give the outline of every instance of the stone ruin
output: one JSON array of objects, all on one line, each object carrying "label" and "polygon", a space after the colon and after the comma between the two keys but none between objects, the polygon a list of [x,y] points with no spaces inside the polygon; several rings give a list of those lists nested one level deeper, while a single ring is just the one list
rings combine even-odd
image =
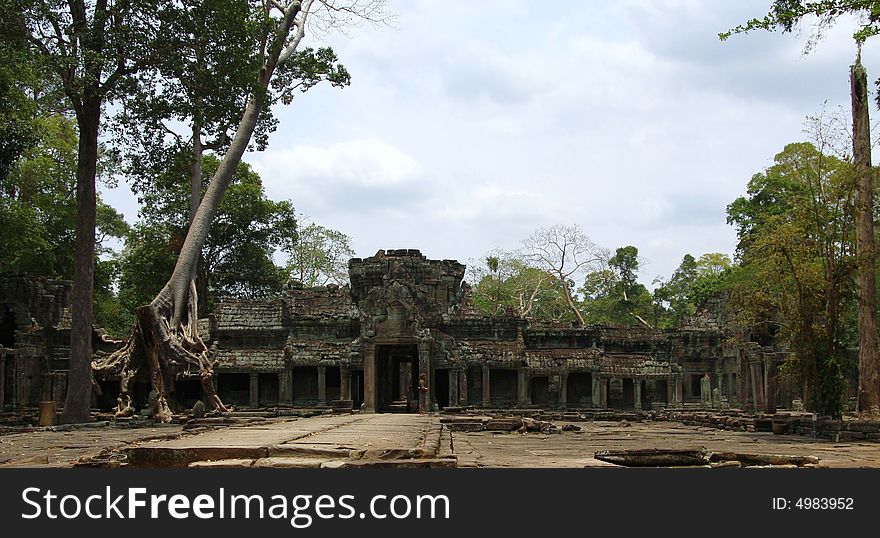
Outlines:
[{"label": "stone ruin", "polygon": [[[221,400],[236,407],[296,407],[358,409],[368,412],[417,412],[419,377],[424,374],[428,388],[424,404],[428,410],[462,408],[620,409],[643,410],[712,405],[773,412],[776,405],[775,369],[786,354],[774,347],[731,337],[717,311],[703,309],[681,330],[654,330],[642,327],[572,326],[516,317],[477,315],[470,301],[468,285],[462,281],[466,267],[455,260],[429,260],[417,250],[381,250],[369,258],[349,260],[350,285],[311,287],[289,282],[276,299],[219,302],[208,319],[200,321],[201,333],[218,363],[214,380]],[[8,275],[0,279],[0,409],[31,407],[45,400],[64,401],[69,333],[69,282]],[[178,380],[173,394],[179,403],[190,409],[202,396],[198,381]],[[109,379],[103,382],[95,404],[109,409],[115,402],[119,382]],[[146,378],[135,385],[134,405],[144,407],[150,394]],[[115,345],[95,330],[95,350],[108,351]]]}]

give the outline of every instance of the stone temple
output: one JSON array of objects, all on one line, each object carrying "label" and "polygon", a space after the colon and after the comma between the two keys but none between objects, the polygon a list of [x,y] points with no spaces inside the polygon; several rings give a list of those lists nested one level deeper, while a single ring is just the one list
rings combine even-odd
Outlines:
[{"label": "stone temple", "polygon": [[[218,361],[215,382],[222,401],[237,407],[338,407],[373,412],[414,412],[420,374],[427,376],[427,410],[470,406],[480,408],[610,409],[644,410],[693,404],[715,407],[729,405],[751,410],[773,410],[776,405],[776,366],[785,355],[773,346],[728,334],[719,308],[705,308],[681,330],[654,330],[642,327],[570,326],[514,317],[477,315],[470,301],[470,287],[463,280],[465,266],[455,260],[430,260],[416,250],[381,250],[371,257],[349,261],[350,285],[307,288],[292,282],[274,299],[219,302],[209,319],[201,321],[203,336]],[[31,407],[47,399],[63,402],[69,322],[67,299],[68,282],[0,275],[0,409]],[[201,397],[198,381],[177,381],[174,396],[187,408]],[[118,387],[110,379],[96,404],[112,407]],[[143,381],[135,394],[135,405],[145,405],[150,387]],[[109,349],[112,345],[96,333],[96,349]]]}]

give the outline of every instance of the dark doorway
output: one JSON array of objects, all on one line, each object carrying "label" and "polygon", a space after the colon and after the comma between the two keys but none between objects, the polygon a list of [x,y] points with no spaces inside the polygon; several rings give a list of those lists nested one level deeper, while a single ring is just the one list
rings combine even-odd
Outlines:
[{"label": "dark doorway", "polygon": [[632,379],[610,378],[608,382],[607,402],[608,408],[617,409],[630,409],[634,408],[634,389]]},{"label": "dark doorway", "polygon": [[4,306],[0,312],[0,346],[7,348],[15,348],[15,333],[17,329],[14,312]]},{"label": "dark doorway", "polygon": [[133,384],[131,396],[133,408],[142,410],[149,408],[149,399],[152,388],[150,383],[141,381],[138,381]]},{"label": "dark doorway", "polygon": [[573,372],[568,374],[567,382],[566,405],[570,408],[584,408],[592,406],[592,377],[590,373],[584,372]]},{"label": "dark doorway", "polygon": [[668,404],[668,384],[666,380],[657,380],[655,383],[655,390],[653,398],[653,402],[656,403]]},{"label": "dark doorway", "polygon": [[318,372],[317,367],[294,367],[292,370],[293,386],[292,393],[292,398],[294,405],[307,406],[313,406],[318,404]]},{"label": "dark doorway", "polygon": [[360,409],[364,401],[364,374],[363,370],[352,370],[351,375],[351,395],[353,402],[354,409]]},{"label": "dark doorway", "polygon": [[327,401],[329,402],[340,399],[341,391],[341,375],[339,367],[326,367],[325,379],[326,387],[326,393]]},{"label": "dark doorway", "polygon": [[101,395],[97,400],[97,404],[98,408],[104,411],[108,411],[114,408],[118,405],[117,399],[120,392],[120,380],[113,380],[111,381],[101,381],[99,384],[101,391]]},{"label": "dark doorway", "polygon": [[258,375],[258,401],[259,405],[273,405],[278,403],[280,390],[279,376],[275,373],[262,373]]},{"label": "dark doorway", "polygon": [[482,405],[483,400],[482,377],[482,368],[479,366],[472,366],[467,369],[467,383],[468,401],[470,405]]},{"label": "dark doorway", "polygon": [[492,406],[505,407],[514,407],[517,403],[517,371],[512,369],[490,369],[490,401]]},{"label": "dark doorway", "polygon": [[192,409],[196,402],[202,399],[201,383],[197,380],[180,380],[175,382],[174,391],[175,399],[184,409]]},{"label": "dark doorway", "polygon": [[549,405],[550,396],[549,385],[549,377],[531,377],[531,403],[536,406],[545,407]]},{"label": "dark doorway", "polygon": [[690,399],[699,401],[701,398],[701,374],[690,374],[690,393],[689,397]]},{"label": "dark doorway", "polygon": [[441,408],[449,407],[449,390],[450,386],[449,379],[449,369],[439,369],[435,371],[434,391],[436,404]]},{"label": "dark doorway", "polygon": [[250,399],[250,375],[246,373],[222,373],[218,375],[218,389],[219,395],[222,401],[233,405],[249,405]]},{"label": "dark doorway", "polygon": [[376,385],[377,393],[376,408],[378,412],[407,412],[414,407],[409,403],[418,397],[419,360],[418,349],[415,344],[403,344],[399,345],[379,345],[376,349]]},{"label": "dark doorway", "polygon": [[623,379],[622,382],[623,395],[622,408],[627,409],[635,409],[635,388],[633,379]]}]

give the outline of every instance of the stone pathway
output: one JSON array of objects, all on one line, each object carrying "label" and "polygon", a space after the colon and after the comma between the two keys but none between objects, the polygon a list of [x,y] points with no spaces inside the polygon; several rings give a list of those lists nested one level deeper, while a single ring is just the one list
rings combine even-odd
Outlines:
[{"label": "stone pathway", "polygon": [[[775,435],[771,433],[739,432],[697,427],[667,422],[608,422],[596,421],[572,423],[582,428],[580,432],[564,432],[560,434],[481,432],[453,432],[453,440],[460,467],[600,467],[617,466],[592,458],[596,451],[647,448],[662,448],[675,449],[703,447],[711,451],[724,451],[794,455],[819,457],[821,467],[880,467],[880,442],[852,442],[838,443],[796,435]],[[556,422],[557,426],[563,426],[566,422]]]},{"label": "stone pathway", "polygon": [[820,467],[880,467],[880,442],[835,442],[794,435],[730,431],[665,422],[576,422],[582,430],[555,434],[448,431],[436,415],[379,414],[355,415],[323,415],[306,418],[274,418],[240,425],[185,431],[178,425],[133,428],[94,427],[61,431],[39,430],[0,436],[0,466],[72,466],[84,458],[110,462],[127,461],[134,466],[313,467],[573,467],[614,466],[593,458],[595,451],[643,448],[685,448],[704,447],[709,450],[813,456],[820,458]]}]

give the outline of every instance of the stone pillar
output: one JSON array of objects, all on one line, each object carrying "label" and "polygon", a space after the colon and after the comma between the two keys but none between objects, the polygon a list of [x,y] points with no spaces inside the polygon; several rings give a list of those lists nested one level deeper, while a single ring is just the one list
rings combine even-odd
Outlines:
[{"label": "stone pillar", "polygon": [[466,367],[459,371],[459,405],[464,406],[469,405],[468,388],[467,369]]},{"label": "stone pillar", "polygon": [[490,379],[490,368],[484,365],[482,368],[482,406],[486,408],[491,407]]},{"label": "stone pillar", "polygon": [[284,404],[292,404],[292,372],[290,368],[287,368],[278,374],[279,380],[279,403]]},{"label": "stone pillar", "polygon": [[364,378],[363,382],[364,398],[364,410],[368,413],[376,413],[376,375],[375,352],[375,346],[369,345],[364,352]]},{"label": "stone pillar", "polygon": [[608,378],[601,378],[600,393],[600,407],[604,409],[608,407]]},{"label": "stone pillar", "polygon": [[340,400],[351,400],[351,372],[349,367],[345,366],[340,366],[340,379],[341,383],[340,390]]},{"label": "stone pillar", "polygon": [[524,368],[519,368],[517,374],[517,406],[521,407],[529,405],[529,380],[528,371]]},{"label": "stone pillar", "polygon": [[737,398],[740,406],[744,406],[749,401],[748,380],[750,376],[747,360],[740,358],[738,361]]},{"label": "stone pillar", "polygon": [[569,372],[567,371],[562,371],[559,375],[559,385],[558,402],[558,406],[563,409],[567,408],[567,384]]},{"label": "stone pillar", "polygon": [[683,402],[683,375],[678,375],[675,379],[674,406],[681,406]]},{"label": "stone pillar", "polygon": [[767,381],[766,386],[766,413],[776,413],[777,407],[777,376],[778,362],[776,358],[776,354],[767,354],[765,357],[766,377]]},{"label": "stone pillar", "polygon": [[259,387],[258,374],[252,372],[250,375],[249,400],[250,407],[257,407],[259,404]]},{"label": "stone pillar", "polygon": [[675,379],[666,379],[666,406],[671,408],[674,404],[675,396]]},{"label": "stone pillar", "polygon": [[451,369],[448,371],[449,399],[448,397],[449,406],[459,406],[459,392],[458,381],[460,376],[458,370]]},{"label": "stone pillar", "polygon": [[[419,375],[424,374],[428,385],[428,390],[425,395],[425,407],[426,411],[430,412],[435,410],[435,387],[434,372],[431,363],[431,353],[433,345],[433,340],[429,338],[421,338],[418,347]],[[418,390],[418,385],[414,389]]]},{"label": "stone pillar", "polygon": [[326,386],[326,367],[322,366],[317,367],[318,401],[319,405],[327,405]]},{"label": "stone pillar", "polygon": [[64,401],[63,396],[67,383],[66,374],[59,372],[55,372],[52,378],[52,399],[57,403],[59,407],[63,406]]},{"label": "stone pillar", "polygon": [[592,385],[591,393],[592,399],[592,406],[595,408],[601,408],[601,385],[604,381],[594,372],[591,377]]},{"label": "stone pillar", "polygon": [[755,410],[757,412],[764,409],[765,406],[763,380],[763,372],[762,361],[759,357],[755,357],[749,359],[749,365],[751,370],[752,394]]},{"label": "stone pillar", "polygon": [[642,394],[641,385],[642,383],[640,379],[635,378],[633,379],[634,393],[634,406],[635,410],[642,410]]}]

